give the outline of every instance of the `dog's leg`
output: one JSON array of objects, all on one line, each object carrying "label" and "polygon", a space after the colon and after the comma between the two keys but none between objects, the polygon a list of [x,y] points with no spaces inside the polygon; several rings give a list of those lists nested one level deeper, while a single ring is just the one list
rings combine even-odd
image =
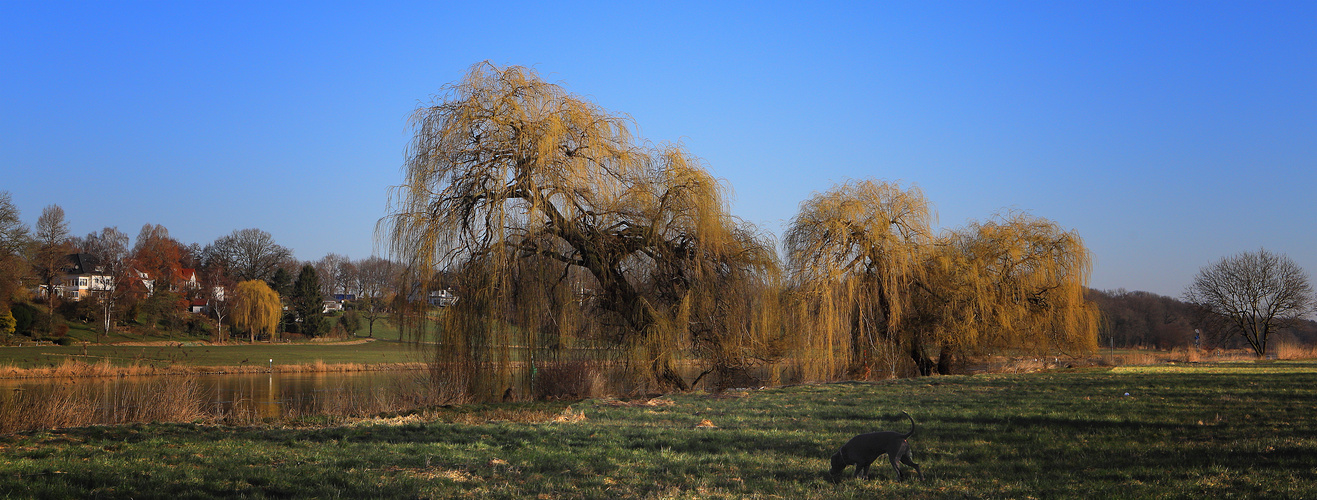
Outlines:
[{"label": "dog's leg", "polygon": [[[919,475],[919,479],[923,480],[923,471],[919,470],[919,464],[914,462],[914,455],[910,453],[910,442],[901,442],[901,453],[897,456],[901,458],[901,463],[905,463],[909,466],[914,468],[914,472]],[[892,459],[892,467],[896,467],[897,463],[896,459]],[[897,475],[900,475],[901,470],[897,470]]]},{"label": "dog's leg", "polygon": [[911,454],[908,449],[902,457],[900,461],[905,464],[913,468],[916,472],[918,476],[921,481],[923,480],[922,473],[920,467],[917,463],[913,462]]},{"label": "dog's leg", "polygon": [[855,477],[858,478],[868,479],[869,475],[869,469],[872,461],[868,462],[862,463],[856,463],[856,470]]},{"label": "dog's leg", "polygon": [[903,481],[904,477],[897,462],[904,460],[910,453],[908,442],[902,440],[897,446],[895,450],[888,451],[888,459],[895,472],[898,481]]},{"label": "dog's leg", "polygon": [[895,472],[898,481],[903,481],[904,479],[903,475],[898,465],[898,459],[896,458],[900,455],[893,455],[889,454],[889,460]]}]

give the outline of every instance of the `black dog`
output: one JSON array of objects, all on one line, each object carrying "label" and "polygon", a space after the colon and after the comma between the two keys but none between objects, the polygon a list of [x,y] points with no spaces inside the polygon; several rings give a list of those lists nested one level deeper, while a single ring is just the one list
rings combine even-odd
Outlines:
[{"label": "black dog", "polygon": [[887,454],[899,480],[905,479],[898,465],[898,460],[914,469],[923,480],[919,465],[912,461],[909,443],[907,439],[915,433],[915,422],[911,416],[903,412],[911,421],[911,430],[904,434],[892,431],[885,431],[862,434],[854,437],[841,447],[839,451],[831,457],[831,474],[836,477],[849,465],[856,465],[855,476],[867,478],[870,464],[883,454]]}]

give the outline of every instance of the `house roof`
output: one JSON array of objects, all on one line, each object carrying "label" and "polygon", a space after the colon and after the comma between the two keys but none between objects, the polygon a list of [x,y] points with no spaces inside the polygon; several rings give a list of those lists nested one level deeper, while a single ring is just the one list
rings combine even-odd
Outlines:
[{"label": "house roof", "polygon": [[87,253],[77,253],[65,256],[67,260],[65,270],[66,274],[96,274],[102,272],[98,268],[100,264],[99,260],[95,255]]}]

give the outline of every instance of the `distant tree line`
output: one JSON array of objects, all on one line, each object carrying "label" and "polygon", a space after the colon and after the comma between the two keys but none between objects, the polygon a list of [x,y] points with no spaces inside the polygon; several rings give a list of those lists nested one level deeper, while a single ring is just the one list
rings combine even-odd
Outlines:
[{"label": "distant tree line", "polygon": [[[332,253],[316,261],[295,260],[292,250],[276,243],[271,234],[256,228],[236,230],[205,245],[177,241],[162,225],[145,223],[134,240],[114,226],[79,237],[70,234],[63,209],[57,205],[45,206],[33,229],[24,224],[9,192],[0,192],[0,341],[9,342],[23,338],[59,339],[67,333],[67,320],[95,325],[101,339],[114,332],[130,331],[141,334],[187,333],[228,341],[236,331],[248,340],[277,338],[282,332],[313,336],[363,333],[373,336],[376,322],[386,317],[395,300],[403,268],[380,256],[354,260]],[[350,301],[349,311],[334,324],[322,317],[325,301]]]},{"label": "distant tree line", "polygon": [[[1203,349],[1248,349],[1247,339],[1219,329],[1204,328],[1204,321],[1210,319],[1210,313],[1196,304],[1177,298],[1142,291],[1112,290],[1105,291],[1090,289],[1086,296],[1097,304],[1102,316],[1099,343],[1102,347],[1129,348],[1150,348],[1166,350],[1196,346]],[[1277,328],[1273,341],[1310,345],[1317,344],[1317,321],[1305,317]]]}]

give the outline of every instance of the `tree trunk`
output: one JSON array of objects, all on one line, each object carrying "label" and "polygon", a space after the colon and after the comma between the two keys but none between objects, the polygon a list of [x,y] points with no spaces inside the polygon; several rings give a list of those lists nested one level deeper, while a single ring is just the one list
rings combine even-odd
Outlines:
[{"label": "tree trunk", "polygon": [[665,359],[658,359],[653,362],[652,367],[656,381],[660,389],[665,391],[672,390],[683,392],[688,392],[691,388],[680,374],[672,367],[671,362]]},{"label": "tree trunk", "polygon": [[863,332],[865,322],[862,316],[863,308],[858,304],[853,307],[851,318],[851,366],[847,377],[853,379],[867,380],[871,375],[873,358],[870,339]]},{"label": "tree trunk", "polygon": [[937,364],[937,373],[944,375],[948,375],[952,373],[953,367],[957,354],[954,347],[948,343],[944,343],[941,347]]},{"label": "tree trunk", "polygon": [[909,340],[908,351],[918,370],[918,373],[922,376],[928,376],[934,374],[934,370],[936,365],[923,348],[919,335],[915,334],[911,334]]}]

